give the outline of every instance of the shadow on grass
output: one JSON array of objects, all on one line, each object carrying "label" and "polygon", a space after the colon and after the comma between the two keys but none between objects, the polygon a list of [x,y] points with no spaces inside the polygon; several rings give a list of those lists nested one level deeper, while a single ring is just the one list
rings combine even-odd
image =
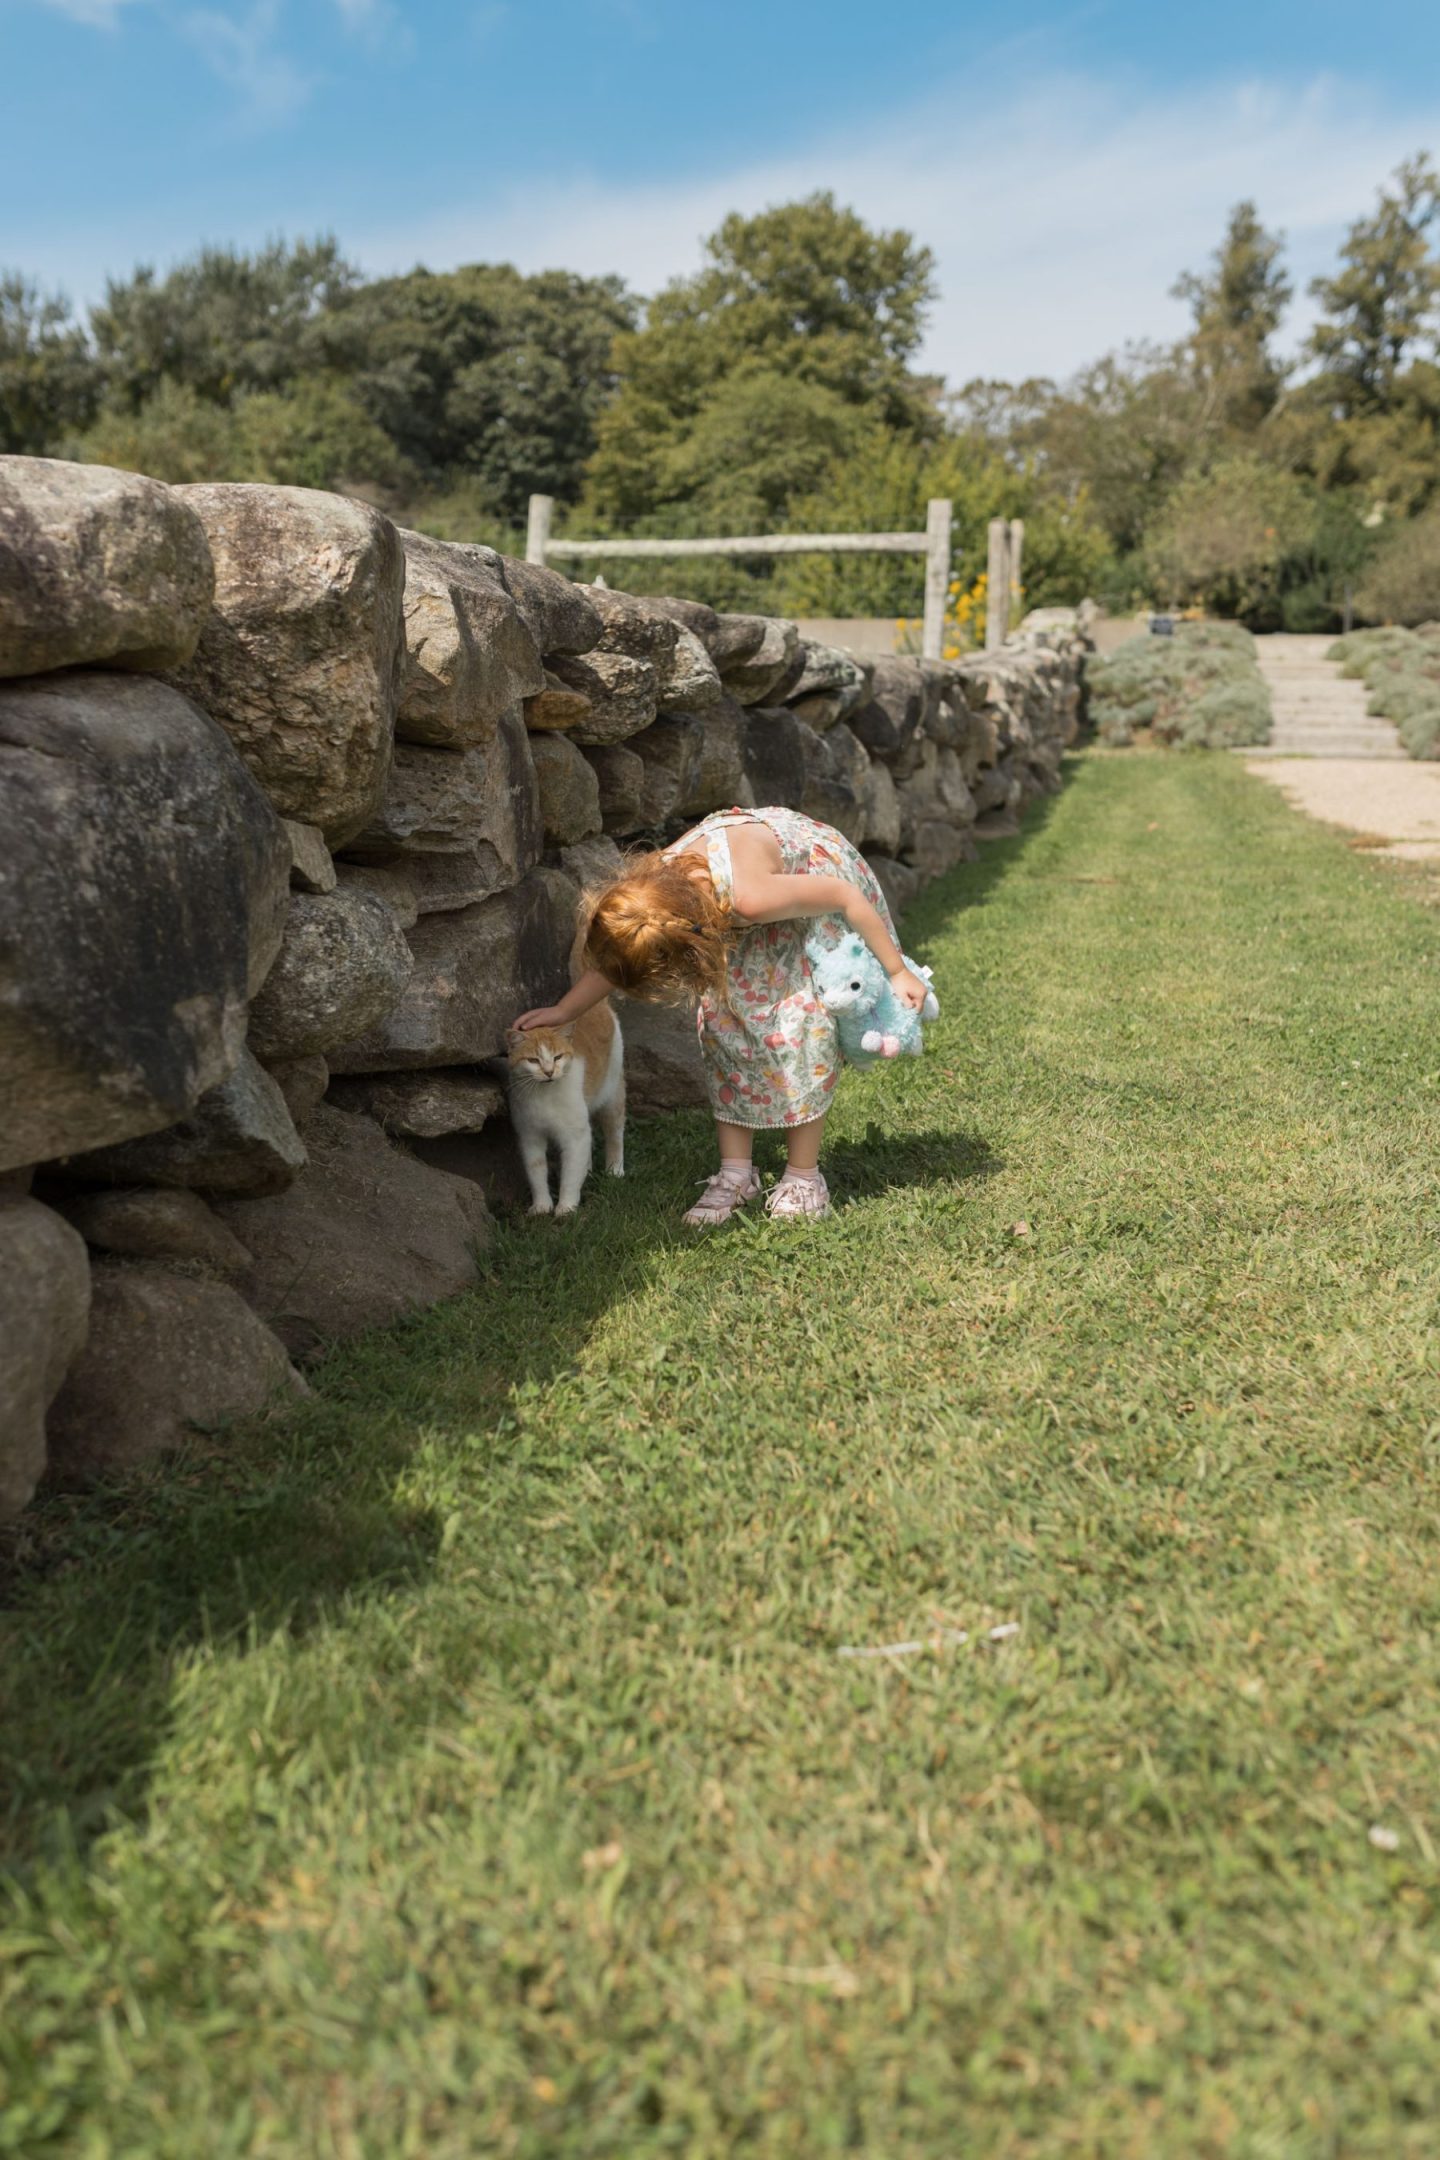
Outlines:
[{"label": "shadow on grass", "polygon": [[[710,1148],[708,1118],[696,1111],[643,1122],[633,1133],[632,1174],[623,1184],[595,1177],[575,1224],[502,1222],[478,1290],[334,1352],[312,1372],[313,1400],[225,1433],[198,1437],[184,1450],[89,1494],[49,1493],[0,1538],[0,1868],[22,1875],[53,1852],[80,1852],[117,1819],[143,1813],[152,1763],[172,1728],[176,1667],[205,1645],[238,1655],[281,1629],[298,1638],[370,1601],[398,1598],[433,1573],[445,1530],[438,1513],[402,1497],[420,1435],[464,1432],[470,1444],[499,1446],[512,1423],[516,1388],[543,1384],[573,1365],[598,1322],[615,1303],[641,1291],[669,1249],[693,1242],[677,1221]],[[836,1138],[826,1154],[838,1190],[852,1202],[908,1186],[951,1185],[991,1176],[1001,1164],[976,1133],[892,1130],[872,1122],[863,1141]],[[907,942],[919,951],[962,909],[983,904],[1050,816],[1051,799],[1035,805],[1019,837],[994,843],[928,891],[907,917]]]}]

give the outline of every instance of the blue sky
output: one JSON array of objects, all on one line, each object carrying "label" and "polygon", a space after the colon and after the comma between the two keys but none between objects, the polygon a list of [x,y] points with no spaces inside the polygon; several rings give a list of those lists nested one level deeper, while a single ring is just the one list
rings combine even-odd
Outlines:
[{"label": "blue sky", "polygon": [[485,259],[623,273],[642,292],[696,266],[701,238],[723,215],[828,186],[874,222],[910,226],[935,249],[941,287],[926,358],[957,382],[975,374],[1060,374],[1129,337],[1169,335],[1183,316],[1166,291],[1178,270],[1204,261],[1231,203],[1248,194],[1288,234],[1297,284],[1327,264],[1345,227],[1399,157],[1424,146],[1440,155],[1440,27],[1434,0],[1361,7],[1324,0],[1231,0],[1183,9],[1122,0],[982,7],[914,0],[457,0],[0,0],[0,261],[87,300],[139,259],[165,266],[200,243],[332,231],[372,271]]}]

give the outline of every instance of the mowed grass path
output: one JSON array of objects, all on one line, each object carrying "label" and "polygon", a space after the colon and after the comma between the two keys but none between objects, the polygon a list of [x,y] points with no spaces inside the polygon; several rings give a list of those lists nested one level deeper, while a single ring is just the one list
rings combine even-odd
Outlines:
[{"label": "mowed grass path", "polygon": [[[20,1574],[0,1626],[3,1856],[17,1878],[0,1935],[0,2150],[136,2156],[776,2155],[1429,2156],[1440,2150],[1437,1255],[1440,919],[1224,758],[1089,756],[1035,830],[954,876],[910,917],[906,942],[934,961],[948,1012],[923,1063],[846,1082],[829,1167],[850,1204],[811,1230],[754,1224],[697,1245],[672,1226],[709,1154],[699,1116],[638,1127],[626,1185],[595,1184],[577,1226],[516,1225],[476,1296],[332,1359],[298,1417],[210,1443],[113,1495],[50,1504],[20,1533]],[[838,1650],[963,1628],[970,1642],[861,1662]]]}]

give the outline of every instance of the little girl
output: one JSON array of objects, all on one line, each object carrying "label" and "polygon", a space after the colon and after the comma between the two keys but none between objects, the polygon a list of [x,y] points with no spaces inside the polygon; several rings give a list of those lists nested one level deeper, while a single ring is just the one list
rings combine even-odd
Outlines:
[{"label": "little girl", "polygon": [[590,901],[581,950],[586,969],[559,1003],[522,1014],[519,1027],[567,1025],[615,989],[645,1000],[697,997],[699,1036],[718,1137],[720,1166],[684,1219],[695,1228],[722,1224],[762,1191],[751,1160],[754,1130],[782,1128],[787,1132],[787,1168],[766,1205],[776,1218],[820,1217],[829,1212],[828,1191],[818,1161],[826,1114],[842,1063],[834,1022],[815,996],[804,945],[813,925],[830,945],[850,930],[859,933],[884,968],[899,999],[918,1012],[928,985],[906,968],[883,895],[863,858],[840,833],[789,808],[714,812],[662,853],[642,857]]}]

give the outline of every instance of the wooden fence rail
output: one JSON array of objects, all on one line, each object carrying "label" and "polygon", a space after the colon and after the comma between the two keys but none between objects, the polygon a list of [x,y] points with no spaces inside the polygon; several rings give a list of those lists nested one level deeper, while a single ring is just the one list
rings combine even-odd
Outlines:
[{"label": "wooden fence rail", "polygon": [[784,556],[810,552],[841,553],[916,553],[925,555],[925,575],[922,656],[936,659],[942,656],[945,611],[951,567],[952,504],[946,497],[928,501],[926,531],[873,534],[782,534],[690,539],[555,539],[550,535],[555,498],[537,494],[530,496],[526,559],[539,565],[555,559],[676,558],[707,556]]}]

